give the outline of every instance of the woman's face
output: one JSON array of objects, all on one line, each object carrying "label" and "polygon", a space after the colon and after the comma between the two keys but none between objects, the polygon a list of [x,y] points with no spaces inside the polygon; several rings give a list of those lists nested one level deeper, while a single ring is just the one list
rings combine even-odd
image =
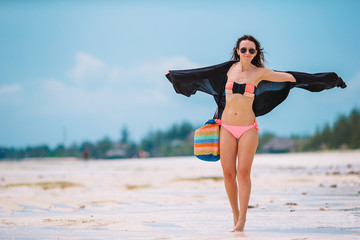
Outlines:
[{"label": "woman's face", "polygon": [[[240,57],[240,61],[245,62],[251,62],[256,55],[257,53],[256,47],[255,43],[249,40],[244,40],[240,42],[239,47],[237,50],[237,54],[238,53]],[[250,51],[254,50],[256,51],[252,54],[251,55]],[[243,53],[241,52],[245,50],[246,48],[246,52]]]}]

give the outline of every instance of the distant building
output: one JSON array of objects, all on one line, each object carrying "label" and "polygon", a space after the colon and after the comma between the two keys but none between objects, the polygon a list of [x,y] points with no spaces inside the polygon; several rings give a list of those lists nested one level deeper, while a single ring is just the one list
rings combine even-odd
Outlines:
[{"label": "distant building", "polygon": [[106,153],[106,158],[122,158],[126,157],[126,153],[127,145],[125,144],[117,143],[113,145],[111,149],[109,149]]},{"label": "distant building", "polygon": [[147,152],[143,150],[140,150],[139,153],[139,158],[146,158],[150,157],[150,153]]},{"label": "distant building", "polygon": [[261,151],[264,153],[283,153],[290,152],[294,150],[296,145],[296,141],[295,139],[283,138],[278,138],[276,137],[272,139],[261,148]]}]

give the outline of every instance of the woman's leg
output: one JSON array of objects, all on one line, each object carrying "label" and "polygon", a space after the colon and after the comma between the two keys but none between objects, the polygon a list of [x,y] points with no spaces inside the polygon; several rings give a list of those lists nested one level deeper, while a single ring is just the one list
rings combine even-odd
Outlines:
[{"label": "woman's leg", "polygon": [[245,224],[248,205],[250,196],[251,188],[251,181],[250,176],[253,159],[258,145],[258,132],[255,128],[251,128],[251,129],[245,132],[241,137],[238,142],[238,166],[237,173],[239,200],[240,206],[239,217],[238,221],[233,231],[243,231]]},{"label": "woman's leg", "polygon": [[234,226],[235,226],[239,217],[238,198],[236,178],[236,167],[237,145],[237,141],[235,137],[227,130],[221,126],[220,133],[220,149],[221,163],[223,171],[225,187],[226,191],[233,213],[234,222]]}]

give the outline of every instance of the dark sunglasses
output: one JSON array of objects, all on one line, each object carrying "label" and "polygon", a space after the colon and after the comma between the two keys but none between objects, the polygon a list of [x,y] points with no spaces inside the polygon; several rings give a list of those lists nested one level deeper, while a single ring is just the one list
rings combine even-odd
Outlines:
[{"label": "dark sunglasses", "polygon": [[[245,52],[246,54],[247,48],[241,48],[240,51],[243,55]],[[255,53],[255,49],[251,48],[250,47],[249,52],[250,54],[254,54]]]}]

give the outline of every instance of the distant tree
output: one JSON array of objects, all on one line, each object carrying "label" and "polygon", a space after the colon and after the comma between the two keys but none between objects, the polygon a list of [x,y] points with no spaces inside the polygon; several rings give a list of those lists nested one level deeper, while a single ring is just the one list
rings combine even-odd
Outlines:
[{"label": "distant tree", "polygon": [[31,147],[27,147],[25,150],[25,157],[47,157],[51,156],[51,152],[50,148],[46,145],[39,145],[41,146]]},{"label": "distant tree", "polygon": [[332,128],[327,124],[325,126],[321,131],[317,129],[316,133],[309,139],[304,144],[303,150],[309,151],[310,150],[317,150],[326,148],[333,149],[337,149],[345,147],[354,149],[356,148],[360,148],[360,113],[358,109],[353,109],[349,116],[344,115],[340,115],[334,124]]},{"label": "distant tree", "polygon": [[349,124],[353,131],[352,135],[350,139],[349,147],[353,149],[360,148],[360,110],[358,109],[354,109],[351,113],[349,119]]},{"label": "distant tree", "polygon": [[125,144],[127,144],[129,141],[129,134],[128,130],[126,126],[124,126],[121,131],[121,136],[120,143]]},{"label": "distant tree", "polygon": [[79,148],[76,143],[73,143],[67,150],[67,155],[69,156],[81,158],[82,154],[79,149]]},{"label": "distant tree", "polygon": [[2,159],[6,158],[6,151],[7,153],[6,148],[0,147],[0,159]]},{"label": "distant tree", "polygon": [[156,140],[154,142],[155,136],[156,135],[152,132],[151,132],[146,135],[148,136],[145,136],[142,140],[140,144],[140,149],[146,151],[146,152],[150,152],[155,146]]},{"label": "distant tree", "polygon": [[104,158],[106,157],[106,152],[112,148],[113,143],[109,137],[104,137],[103,139],[98,142],[96,147],[97,149],[97,157]]},{"label": "distant tree", "polygon": [[259,136],[259,141],[257,149],[257,152],[260,153],[263,146],[276,136],[274,133],[266,132],[265,132]]},{"label": "distant tree", "polygon": [[343,145],[344,145],[348,146],[350,142],[350,137],[352,134],[352,129],[347,119],[344,115],[341,115],[337,121],[336,122],[333,128],[332,141],[331,140],[332,143],[331,148],[339,148]]},{"label": "distant tree", "polygon": [[178,138],[181,139],[186,139],[189,135],[194,129],[194,128],[190,123],[186,122],[185,122],[181,124],[179,128],[179,134]]},{"label": "distant tree", "polygon": [[134,157],[138,157],[138,148],[136,144],[134,143],[129,143],[127,144],[126,153],[126,157],[130,157],[128,158]]},{"label": "distant tree", "polygon": [[0,159],[6,159],[4,158],[11,159],[15,159],[24,158],[25,156],[25,150],[20,148],[20,149],[13,148],[0,147]]},{"label": "distant tree", "polygon": [[320,134],[321,141],[320,139],[321,144],[320,147],[323,148],[327,148],[331,147],[331,141],[333,138],[333,134],[330,128],[329,124],[326,124],[322,131],[321,136]]},{"label": "distant tree", "polygon": [[67,153],[67,149],[66,151],[65,147],[61,144],[59,145],[55,148],[53,156],[58,157],[63,157],[68,156]]},{"label": "distant tree", "polygon": [[174,124],[167,130],[163,131],[159,130],[155,132],[151,132],[141,141],[140,145],[139,150],[144,150],[150,154],[150,156],[178,156],[193,155],[193,139],[188,139],[189,136],[194,130],[193,126],[188,122],[184,122],[180,124]]}]

